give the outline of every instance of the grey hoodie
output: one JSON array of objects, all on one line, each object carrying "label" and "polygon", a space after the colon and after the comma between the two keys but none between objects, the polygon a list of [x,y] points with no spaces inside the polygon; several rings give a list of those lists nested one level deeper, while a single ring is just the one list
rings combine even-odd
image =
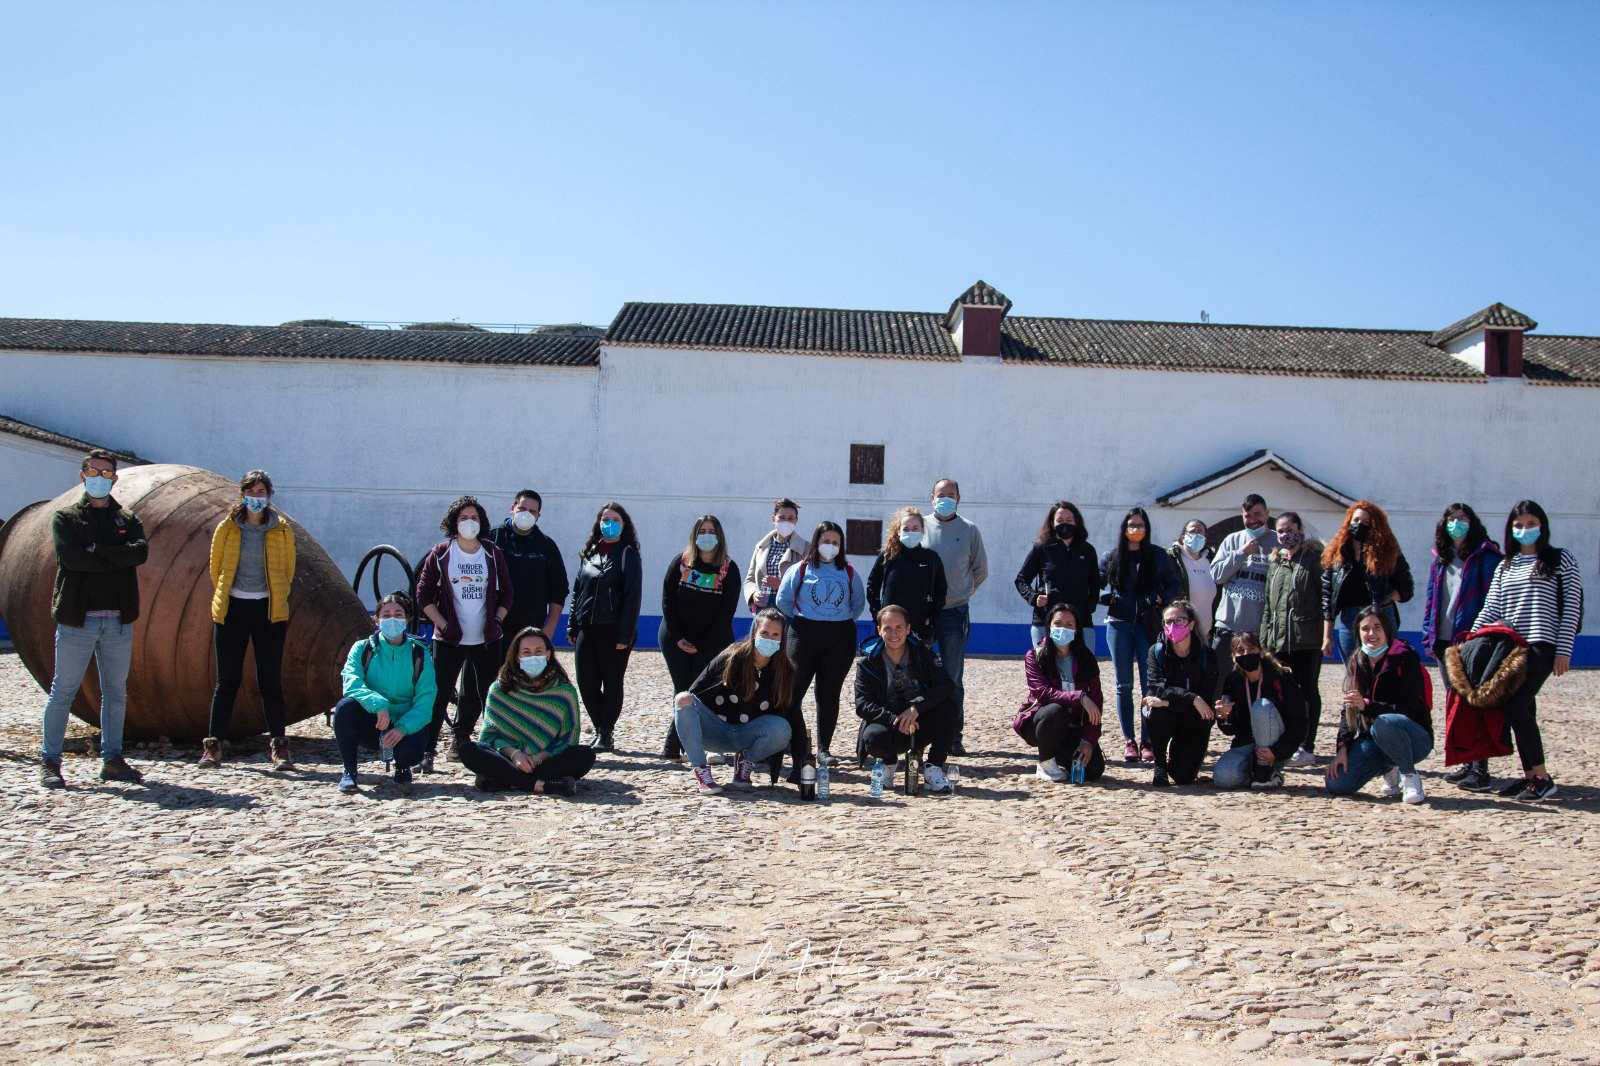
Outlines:
[{"label": "grey hoodie", "polygon": [[1234,633],[1259,631],[1265,605],[1266,581],[1270,552],[1279,546],[1275,532],[1269,525],[1264,533],[1255,543],[1260,547],[1254,552],[1246,555],[1246,549],[1252,542],[1247,530],[1240,530],[1228,535],[1218,547],[1211,569],[1220,590],[1216,608],[1215,625]]}]

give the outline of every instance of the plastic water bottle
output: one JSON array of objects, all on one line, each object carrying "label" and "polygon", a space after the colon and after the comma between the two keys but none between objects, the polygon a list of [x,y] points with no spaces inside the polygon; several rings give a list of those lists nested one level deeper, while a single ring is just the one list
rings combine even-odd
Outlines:
[{"label": "plastic water bottle", "polygon": [[828,801],[830,789],[829,772],[825,758],[818,761],[816,772],[816,794],[819,801]]},{"label": "plastic water bottle", "polygon": [[1081,755],[1075,755],[1070,770],[1070,782],[1074,784],[1081,784],[1085,783],[1085,774],[1086,766]]},{"label": "plastic water bottle", "polygon": [[874,761],[871,771],[869,794],[873,799],[881,799],[884,792],[886,779],[888,775],[883,759],[879,758]]}]

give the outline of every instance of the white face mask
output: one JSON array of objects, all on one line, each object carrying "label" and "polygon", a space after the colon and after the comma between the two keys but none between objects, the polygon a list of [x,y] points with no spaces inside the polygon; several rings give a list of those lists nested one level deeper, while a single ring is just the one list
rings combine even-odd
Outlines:
[{"label": "white face mask", "polygon": [[795,522],[785,521],[779,521],[774,524],[775,531],[780,538],[787,538],[794,534],[796,527]]},{"label": "white face mask", "polygon": [[457,530],[460,537],[471,540],[476,539],[480,531],[480,524],[476,519],[463,519],[458,520]]},{"label": "white face mask", "polygon": [[513,512],[510,518],[515,529],[521,532],[528,532],[536,525],[538,520],[536,515],[529,511],[522,510]]},{"label": "white face mask", "polygon": [[818,545],[818,555],[823,561],[831,562],[839,555],[839,545],[829,542],[825,542]]}]

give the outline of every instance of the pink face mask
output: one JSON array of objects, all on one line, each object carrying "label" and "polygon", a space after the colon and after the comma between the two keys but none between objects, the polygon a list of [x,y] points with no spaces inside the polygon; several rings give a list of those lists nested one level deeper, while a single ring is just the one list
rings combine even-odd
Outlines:
[{"label": "pink face mask", "polygon": [[1164,625],[1164,632],[1168,639],[1174,642],[1180,642],[1189,636],[1191,631],[1191,624],[1185,621],[1169,622]]}]

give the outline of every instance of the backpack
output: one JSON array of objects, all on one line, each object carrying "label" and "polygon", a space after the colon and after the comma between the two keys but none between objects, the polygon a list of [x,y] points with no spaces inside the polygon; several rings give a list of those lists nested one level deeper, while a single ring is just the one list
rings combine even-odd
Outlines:
[{"label": "backpack", "polygon": [[[413,667],[413,685],[417,683],[426,665],[426,651],[419,641],[407,638],[412,651]],[[378,634],[374,634],[363,645],[360,661],[363,675],[367,672],[372,658],[377,648]]]},{"label": "backpack", "polygon": [[[795,618],[802,617],[800,594],[800,590],[803,585],[807,565],[807,561],[803,560],[798,564],[797,570],[795,590]],[[856,578],[855,572],[852,565],[847,560],[844,565],[847,575],[847,583],[853,584]]]}]

